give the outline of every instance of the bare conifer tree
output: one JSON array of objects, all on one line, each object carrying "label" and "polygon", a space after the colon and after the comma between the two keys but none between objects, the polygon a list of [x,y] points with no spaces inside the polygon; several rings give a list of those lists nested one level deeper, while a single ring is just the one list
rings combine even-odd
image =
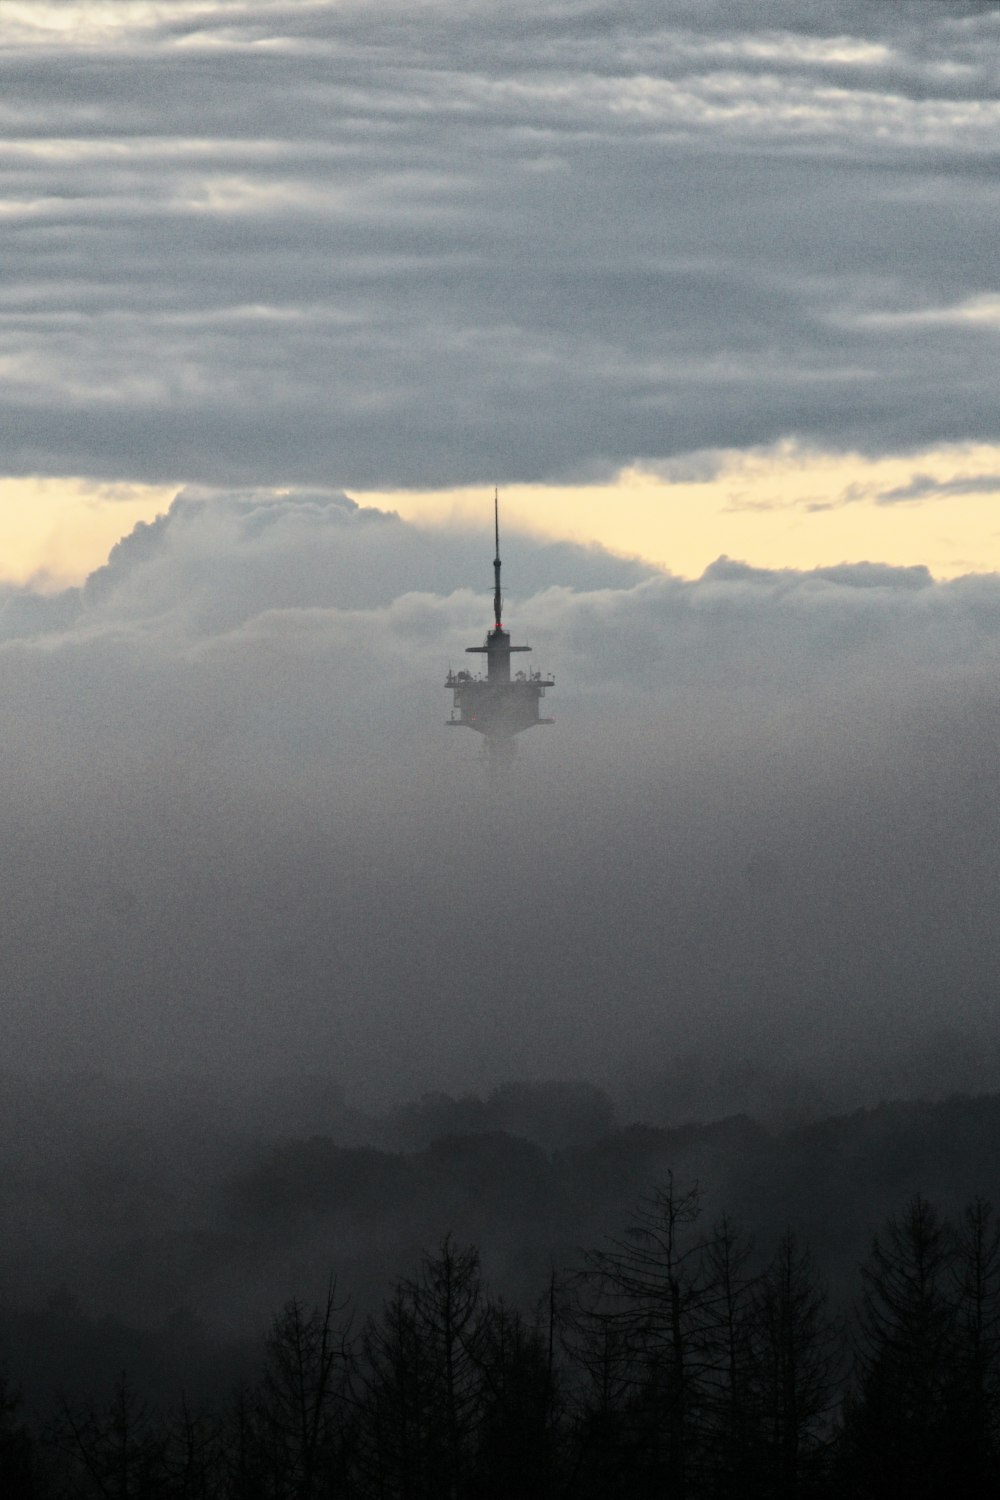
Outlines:
[{"label": "bare conifer tree", "polygon": [[548,1322],[534,1324],[502,1302],[491,1303],[480,1357],[483,1380],[483,1417],[477,1440],[477,1473],[474,1492],[480,1500],[507,1500],[514,1494],[521,1500],[543,1500],[554,1492],[559,1456],[560,1393],[554,1365],[553,1297],[549,1297]]},{"label": "bare conifer tree", "polygon": [[967,1454],[969,1473],[986,1490],[1000,1486],[1000,1227],[991,1204],[977,1197],[967,1207],[956,1237],[953,1277],[957,1305],[958,1373],[958,1395],[954,1420]]},{"label": "bare conifer tree", "polygon": [[703,1256],[703,1306],[700,1313],[700,1338],[704,1345],[703,1374],[704,1392],[700,1452],[706,1483],[714,1494],[746,1494],[759,1440],[754,1411],[754,1377],[753,1302],[755,1283],[748,1269],[753,1247],[728,1216],[722,1217],[705,1246]]},{"label": "bare conifer tree", "polygon": [[697,1185],[678,1191],[670,1175],[664,1185],[642,1203],[625,1239],[589,1257],[585,1280],[591,1284],[590,1306],[579,1321],[589,1329],[588,1372],[593,1386],[614,1403],[605,1407],[608,1416],[614,1414],[622,1461],[631,1475],[632,1491],[662,1488],[677,1500],[687,1500],[698,1459],[698,1443],[708,1397],[707,1375],[718,1355],[709,1338],[714,1290],[705,1255],[705,1242],[697,1230],[701,1202]]},{"label": "bare conifer tree", "polygon": [[918,1194],[900,1217],[890,1217],[883,1232],[874,1238],[868,1259],[861,1268],[863,1291],[856,1324],[856,1389],[845,1409],[845,1478],[858,1496],[881,1500],[933,1500],[949,1492],[964,1455],[956,1451],[954,1417],[957,1341],[957,1320],[951,1280],[955,1242],[951,1229],[927,1200]]},{"label": "bare conifer tree", "polygon": [[841,1323],[829,1313],[827,1292],[808,1249],[801,1246],[792,1230],[786,1230],[771,1262],[754,1291],[754,1385],[755,1423],[761,1451],[763,1491],[777,1500],[795,1500],[816,1493],[824,1480],[832,1434],[832,1412],[839,1395],[839,1379],[843,1365]]},{"label": "bare conifer tree", "polygon": [[312,1500],[321,1495],[329,1498],[347,1494],[353,1435],[353,1401],[354,1355],[346,1304],[337,1302],[335,1284],[331,1282],[324,1302],[308,1311],[294,1298],[276,1315],[267,1341],[263,1377],[254,1391],[241,1393],[230,1418],[229,1449],[233,1471],[231,1486],[238,1496],[261,1496],[265,1500]]},{"label": "bare conifer tree", "polygon": [[362,1493],[384,1500],[459,1500],[468,1492],[484,1410],[486,1384],[483,1369],[489,1315],[481,1284],[478,1252],[474,1247],[458,1248],[448,1235],[436,1256],[425,1258],[420,1278],[399,1283],[378,1320],[370,1320],[363,1336],[363,1388],[361,1396],[359,1470]]},{"label": "bare conifer tree", "polygon": [[65,1493],[77,1500],[158,1500],[167,1495],[166,1436],[155,1416],[122,1374],[117,1382],[107,1408],[90,1407],[80,1411],[65,1403],[55,1425],[54,1446],[61,1456],[61,1484]]},{"label": "bare conifer tree", "polygon": [[227,1476],[222,1421],[213,1413],[192,1410],[183,1398],[179,1409],[169,1427],[166,1437],[165,1462],[170,1500],[228,1500]]}]

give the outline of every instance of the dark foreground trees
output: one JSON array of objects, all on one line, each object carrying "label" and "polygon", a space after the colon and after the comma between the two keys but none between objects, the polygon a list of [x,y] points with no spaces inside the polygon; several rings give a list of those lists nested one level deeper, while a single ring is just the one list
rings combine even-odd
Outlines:
[{"label": "dark foreground trees", "polygon": [[414,1276],[393,1285],[379,1314],[356,1324],[332,1287],[317,1307],[290,1300],[271,1324],[257,1380],[234,1394],[224,1409],[155,1413],[124,1375],[106,1402],[63,1409],[41,1437],[30,1433],[6,1387],[0,1387],[0,1478],[4,1500],[472,1500],[883,1500],[979,1500],[1000,1492],[1000,1230],[989,1204],[976,1200],[954,1225],[919,1196],[881,1229],[860,1272],[860,1296],[852,1317],[833,1316],[810,1252],[788,1231],[765,1259],[728,1218],[706,1226],[697,1188],[668,1182],[642,1204],[630,1232],[572,1272],[553,1276],[532,1315],[494,1299],[482,1280],[478,1252],[447,1237]]},{"label": "dark foreground trees", "polygon": [[0,1495],[23,1497],[28,1500],[38,1492],[38,1479],[36,1445],[29,1430],[22,1419],[20,1395],[4,1378],[0,1376]]},{"label": "dark foreground trees", "polygon": [[516,1310],[486,1296],[481,1280],[478,1251],[457,1245],[447,1236],[436,1256],[425,1258],[419,1278],[400,1283],[378,1319],[370,1320],[363,1334],[358,1369],[356,1493],[382,1500],[450,1500],[515,1496],[528,1500],[554,1493],[558,1393],[550,1338]]},{"label": "dark foreground trees", "polygon": [[830,1316],[826,1291],[817,1273],[810,1251],[788,1230],[754,1292],[754,1411],[751,1425],[759,1464],[757,1492],[781,1500],[822,1493],[831,1455],[832,1412],[844,1367],[841,1321]]},{"label": "dark foreground trees", "polygon": [[361,1493],[410,1500],[451,1500],[468,1493],[483,1416],[486,1386],[484,1368],[489,1311],[481,1287],[477,1251],[457,1248],[447,1237],[437,1257],[425,1259],[419,1279],[400,1283],[377,1320],[370,1320],[363,1337],[359,1415],[359,1484]]},{"label": "dark foreground trees", "polygon": [[316,1500],[348,1495],[354,1456],[353,1388],[355,1363],[350,1320],[331,1282],[324,1303],[308,1311],[296,1300],[289,1301],[272,1325],[266,1346],[263,1374],[256,1388],[240,1392],[230,1413],[221,1445],[231,1492],[239,1500]]},{"label": "dark foreground trees", "polygon": [[578,1494],[668,1495],[679,1500],[762,1495],[792,1497],[811,1493],[823,1479],[836,1389],[835,1328],[826,1310],[826,1294],[808,1255],[786,1234],[773,1261],[762,1270],[753,1270],[753,1247],[726,1217],[707,1233],[701,1229],[699,1192],[693,1186],[679,1192],[671,1181],[645,1203],[626,1241],[593,1256],[581,1280],[570,1340],[569,1379],[575,1376]]},{"label": "dark foreground trees", "polygon": [[998,1392],[1000,1385],[1000,1234],[990,1206],[977,1199],[968,1208],[960,1227],[948,1223],[919,1195],[874,1238],[868,1261],[861,1269],[863,1289],[856,1322],[856,1382],[846,1402],[840,1471],[854,1494],[879,1500],[932,1500],[941,1495],[984,1496],[1000,1489],[1000,1462]]}]

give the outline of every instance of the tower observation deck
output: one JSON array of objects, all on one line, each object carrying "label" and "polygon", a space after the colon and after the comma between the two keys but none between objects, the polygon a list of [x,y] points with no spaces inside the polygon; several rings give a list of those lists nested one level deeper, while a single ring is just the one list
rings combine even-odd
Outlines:
[{"label": "tower observation deck", "polygon": [[453,690],[453,706],[449,725],[470,728],[484,736],[491,760],[495,762],[508,760],[514,751],[514,736],[535,725],[553,723],[553,719],[540,717],[540,702],[547,688],[554,686],[554,679],[538,671],[518,670],[512,673],[511,655],[532,650],[527,645],[511,646],[509,632],[502,624],[501,564],[499,550],[498,498],[495,493],[494,626],[487,632],[484,645],[467,647],[467,653],[486,656],[486,672],[448,671],[445,686]]}]

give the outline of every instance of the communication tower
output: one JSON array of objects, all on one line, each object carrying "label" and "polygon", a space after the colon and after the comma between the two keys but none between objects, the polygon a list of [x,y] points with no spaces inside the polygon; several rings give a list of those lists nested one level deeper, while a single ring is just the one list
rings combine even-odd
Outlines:
[{"label": "communication tower", "polygon": [[468,727],[483,735],[491,764],[497,766],[508,763],[516,750],[514,736],[535,725],[550,724],[555,720],[540,717],[539,706],[547,688],[554,686],[554,679],[539,671],[519,670],[511,674],[511,654],[530,652],[528,645],[511,646],[509,632],[502,625],[501,563],[499,548],[498,497],[495,493],[494,626],[487,632],[484,645],[465,648],[468,653],[486,655],[486,671],[477,673],[466,670],[448,672],[445,686],[453,690],[453,707],[449,724],[458,727]]}]

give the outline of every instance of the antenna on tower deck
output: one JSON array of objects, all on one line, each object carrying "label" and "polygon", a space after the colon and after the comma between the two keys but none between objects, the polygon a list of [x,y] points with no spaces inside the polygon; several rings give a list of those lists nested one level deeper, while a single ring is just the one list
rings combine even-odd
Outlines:
[{"label": "antenna on tower deck", "polygon": [[501,628],[501,620],[502,606],[500,577],[501,571],[501,561],[499,553],[498,493],[495,487],[495,555],[494,562],[495,584],[494,603],[495,625],[497,629]]},{"label": "antenna on tower deck", "polygon": [[471,728],[485,737],[490,766],[495,770],[509,764],[514,748],[514,738],[524,730],[538,724],[551,724],[553,720],[540,717],[539,706],[547,688],[554,686],[554,680],[538,671],[522,671],[512,674],[511,659],[514,654],[531,651],[529,645],[511,645],[510,634],[502,625],[501,563],[499,545],[499,514],[498,491],[494,488],[495,556],[494,628],[489,630],[483,645],[467,647],[466,652],[486,656],[486,675],[474,675],[468,670],[448,671],[445,685],[453,691],[453,710],[449,723]]}]

